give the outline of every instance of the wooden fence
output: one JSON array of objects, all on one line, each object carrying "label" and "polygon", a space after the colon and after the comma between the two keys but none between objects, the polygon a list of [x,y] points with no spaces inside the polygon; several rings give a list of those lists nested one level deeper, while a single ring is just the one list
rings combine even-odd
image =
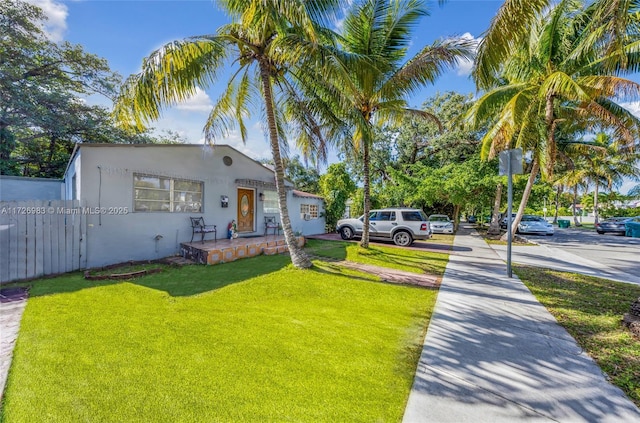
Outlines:
[{"label": "wooden fence", "polygon": [[0,283],[63,273],[83,268],[86,264],[86,244],[83,240],[86,233],[86,217],[91,210],[86,209],[79,201],[50,200],[52,201],[43,201],[0,202]]}]

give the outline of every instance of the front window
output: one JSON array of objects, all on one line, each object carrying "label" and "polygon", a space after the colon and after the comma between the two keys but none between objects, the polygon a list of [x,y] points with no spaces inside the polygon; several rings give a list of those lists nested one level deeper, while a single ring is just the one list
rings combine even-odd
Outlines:
[{"label": "front window", "polygon": [[278,201],[277,192],[273,191],[264,191],[263,207],[263,211],[266,215],[267,213],[271,214],[275,214],[279,213],[279,208]]},{"label": "front window", "polygon": [[134,174],[134,210],[137,212],[194,212],[198,213],[202,212],[203,182],[165,177],[152,175],[138,174]]},{"label": "front window", "polygon": [[300,212],[303,219],[305,219],[307,215],[310,219],[317,219],[319,216],[319,208],[317,204],[301,204],[300,208]]}]

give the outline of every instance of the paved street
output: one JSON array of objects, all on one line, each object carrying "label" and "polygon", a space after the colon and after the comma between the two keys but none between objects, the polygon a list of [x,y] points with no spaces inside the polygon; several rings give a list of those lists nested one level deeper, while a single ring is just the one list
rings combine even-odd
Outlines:
[{"label": "paved street", "polygon": [[571,227],[566,229],[556,228],[556,234],[551,237],[530,236],[529,239],[540,244],[563,249],[565,251],[624,272],[640,275],[640,238],[633,238],[611,234],[598,235],[594,230],[588,231]]},{"label": "paved street", "polygon": [[[563,271],[574,272],[625,282],[640,284],[640,239],[611,235],[600,235],[593,231],[581,230],[570,228],[556,228],[556,235],[549,236],[523,235],[539,246],[519,246],[514,244],[512,252],[512,262],[554,269]],[[506,261],[506,246],[492,244],[491,247],[499,254],[502,259]]]}]

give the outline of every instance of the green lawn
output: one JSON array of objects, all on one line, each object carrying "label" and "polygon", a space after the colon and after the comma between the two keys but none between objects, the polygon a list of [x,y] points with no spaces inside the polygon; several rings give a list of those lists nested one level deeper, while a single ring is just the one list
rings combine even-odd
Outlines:
[{"label": "green lawn", "polygon": [[581,275],[527,267],[517,266],[514,271],[544,306],[553,314],[558,321],[576,340],[583,349],[594,358],[603,371],[608,374],[612,382],[624,391],[636,405],[640,406],[640,340],[636,339],[621,323],[622,315],[629,311],[630,304],[640,296],[640,286],[622,283]]},{"label": "green lawn", "polygon": [[417,273],[426,273],[439,276],[443,276],[448,259],[448,253],[437,253],[377,244],[370,244],[370,249],[364,249],[354,242],[348,242],[313,240],[308,240],[306,248],[307,252],[314,255],[340,260],[346,260],[354,262],[380,266]]},{"label": "green lawn", "polygon": [[311,270],[292,269],[287,256],[262,256],[216,266],[186,266],[128,281],[85,281],[79,273],[34,282],[24,314],[0,417],[1,422],[58,422],[81,421],[101,422],[290,421],[399,421],[402,416],[437,291],[375,282],[375,276],[354,273],[347,277],[320,262]]}]

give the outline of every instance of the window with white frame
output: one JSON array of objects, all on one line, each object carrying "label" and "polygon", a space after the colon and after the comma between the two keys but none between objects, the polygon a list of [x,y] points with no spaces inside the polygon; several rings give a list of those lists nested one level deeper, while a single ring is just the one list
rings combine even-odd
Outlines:
[{"label": "window with white frame", "polygon": [[159,176],[134,173],[134,211],[139,212],[193,212],[200,213],[203,209],[202,205],[203,193],[203,182]]},{"label": "window with white frame", "polygon": [[301,203],[300,208],[301,217],[306,220],[311,219],[317,219],[319,216],[319,208],[317,204],[302,204]]},{"label": "window with white frame", "polygon": [[276,191],[264,191],[263,208],[263,213],[275,214],[279,213],[279,209],[277,193]]}]

